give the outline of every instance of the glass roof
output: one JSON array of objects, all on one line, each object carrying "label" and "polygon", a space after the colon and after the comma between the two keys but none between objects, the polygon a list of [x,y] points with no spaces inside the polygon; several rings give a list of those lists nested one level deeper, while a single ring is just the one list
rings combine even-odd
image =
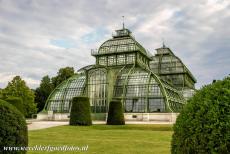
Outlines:
[{"label": "glass roof", "polygon": [[172,52],[170,48],[164,46],[161,48],[155,49],[157,50],[157,54],[156,55],[152,57],[152,61],[150,61],[150,67],[154,69],[152,70],[156,69],[159,64],[163,66],[161,70],[159,70],[164,72],[158,72],[159,74],[162,73],[179,73],[184,72],[188,73],[190,77],[191,77],[195,84],[197,82],[194,76],[193,75],[182,61],[179,57],[175,56],[173,52]]},{"label": "glass roof", "polygon": [[146,99],[163,99],[163,101],[169,110],[175,112],[180,110],[184,104],[185,100],[180,92],[175,89],[170,85],[162,80],[156,75],[151,72],[143,70],[143,69],[133,67],[135,68],[126,68],[121,71],[117,77],[116,84],[114,88],[115,89],[114,93],[114,97],[120,98],[124,100],[124,101],[130,98],[138,97]]},{"label": "glass roof", "polygon": [[196,80],[192,74],[180,59],[176,56],[173,53],[169,48],[161,48],[157,49],[157,51],[158,53],[154,56],[152,57],[152,61],[150,61],[150,69],[155,73],[161,77],[163,79],[173,84],[174,88],[178,89],[183,91],[183,89],[188,88],[194,89],[196,81]]},{"label": "glass roof", "polygon": [[98,51],[99,54],[113,53],[124,52],[130,52],[134,51],[141,50],[146,53],[146,51],[141,48],[136,42],[135,40],[130,37],[124,37],[122,38],[115,38],[108,40],[101,45]]},{"label": "glass roof", "polygon": [[78,96],[83,95],[85,87],[85,83],[86,77],[84,73],[83,73],[79,75],[76,75],[61,83],[51,94],[47,100],[47,106],[45,106],[46,110],[51,111],[49,110],[53,110],[55,112],[69,112],[70,104],[72,98]]},{"label": "glass roof", "polygon": [[102,44],[97,52],[97,54],[108,54],[113,53],[128,52],[139,51],[146,55],[149,53],[145,50],[145,48],[140,45],[134,38],[131,34],[131,32],[127,29],[116,30],[116,35],[113,36],[113,38],[106,41]]}]

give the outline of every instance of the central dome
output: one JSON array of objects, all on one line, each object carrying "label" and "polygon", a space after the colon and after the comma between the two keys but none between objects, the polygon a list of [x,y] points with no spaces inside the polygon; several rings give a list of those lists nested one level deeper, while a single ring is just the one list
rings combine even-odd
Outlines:
[{"label": "central dome", "polygon": [[143,52],[141,53],[147,54],[146,50],[139,44],[131,34],[131,31],[127,29],[122,29],[120,30],[116,30],[116,34],[112,36],[114,37],[113,38],[106,41],[99,47],[98,54],[110,54],[114,53],[129,52],[138,51],[136,50]]}]

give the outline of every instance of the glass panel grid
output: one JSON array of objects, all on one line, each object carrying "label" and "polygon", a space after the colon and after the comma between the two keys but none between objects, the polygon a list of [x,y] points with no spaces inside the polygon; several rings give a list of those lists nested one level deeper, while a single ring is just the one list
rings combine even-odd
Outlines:
[{"label": "glass panel grid", "polygon": [[102,112],[103,113],[107,111],[107,87],[106,74],[106,70],[102,69],[97,69],[89,72],[88,91],[89,96],[90,100],[91,109],[93,113],[98,113]]},{"label": "glass panel grid", "polygon": [[48,106],[48,111],[52,110],[55,112],[69,112],[69,106],[72,99],[74,97],[82,95],[85,87],[85,78],[86,80],[85,74],[84,74],[77,76],[70,79],[65,82],[64,84],[57,88],[56,89],[52,95],[51,95],[49,100],[47,101],[48,103],[47,108]]}]

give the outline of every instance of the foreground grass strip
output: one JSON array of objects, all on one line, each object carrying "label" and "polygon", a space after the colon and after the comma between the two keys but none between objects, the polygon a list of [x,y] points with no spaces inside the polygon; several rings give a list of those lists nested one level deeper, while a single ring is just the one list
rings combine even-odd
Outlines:
[{"label": "foreground grass strip", "polygon": [[[159,153],[164,154],[170,153],[170,144],[172,132],[172,125],[130,125],[116,126],[98,125],[88,126],[62,126],[45,129],[41,130],[29,131],[29,146],[41,145],[44,146],[65,146],[63,145],[72,146],[83,146],[88,145],[88,151],[84,152],[77,152],[75,153],[107,154],[130,154],[144,154],[142,153],[149,154]],[[63,153],[63,151],[44,152],[40,151],[29,151],[28,154],[43,153]],[[65,153],[74,153],[73,151],[65,151]]]}]

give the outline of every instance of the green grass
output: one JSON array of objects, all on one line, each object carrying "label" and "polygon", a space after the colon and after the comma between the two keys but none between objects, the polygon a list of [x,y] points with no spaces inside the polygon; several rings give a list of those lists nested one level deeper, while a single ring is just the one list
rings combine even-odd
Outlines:
[{"label": "green grass", "polygon": [[[140,154],[163,154],[170,153],[170,144],[172,133],[172,125],[125,125],[119,126],[97,125],[92,126],[62,126],[56,127],[40,130],[33,131],[29,131],[29,146],[41,145],[44,146],[65,146],[63,145],[72,146],[83,146],[88,145],[88,151],[76,152],[75,153],[80,153],[103,154]],[[41,153],[73,153],[75,152],[52,151],[54,152],[30,151],[29,150],[28,154]]]}]

